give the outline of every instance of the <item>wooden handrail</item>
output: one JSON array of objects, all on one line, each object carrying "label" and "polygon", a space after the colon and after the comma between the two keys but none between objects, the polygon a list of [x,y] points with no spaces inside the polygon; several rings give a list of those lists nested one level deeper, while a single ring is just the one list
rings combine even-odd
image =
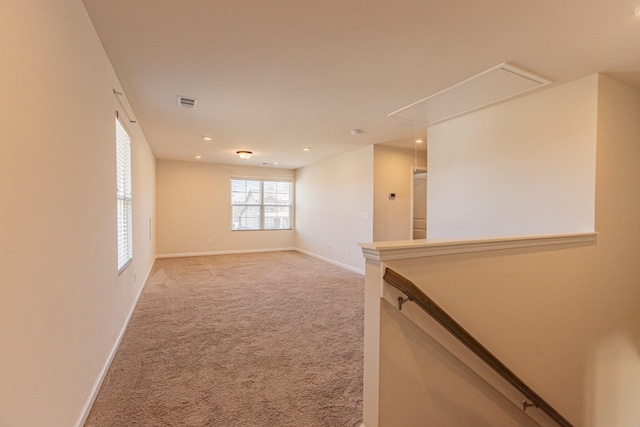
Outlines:
[{"label": "wooden handrail", "polygon": [[[530,406],[538,407],[562,427],[572,427],[571,423],[528,386],[487,349],[412,282],[390,268],[386,268],[384,276],[385,281],[405,294],[409,300],[414,302],[476,355],[510,384],[522,393],[526,400],[523,403],[523,410]],[[399,301],[401,307],[403,301]]]}]

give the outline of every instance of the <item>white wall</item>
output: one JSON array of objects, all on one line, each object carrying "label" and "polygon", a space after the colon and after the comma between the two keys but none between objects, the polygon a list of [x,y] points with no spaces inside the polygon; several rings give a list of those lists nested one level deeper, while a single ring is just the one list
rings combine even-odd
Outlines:
[{"label": "white wall", "polygon": [[[411,150],[379,145],[374,145],[374,208],[373,241],[405,240],[410,238],[411,216],[411,185],[413,178],[412,168],[415,164],[415,151]],[[426,169],[426,152],[421,150],[418,154],[418,166]],[[396,193],[395,200],[389,200],[389,193]]]},{"label": "white wall", "polygon": [[188,254],[208,254],[277,249],[291,249],[294,245],[294,230],[243,231],[231,231],[230,183],[231,177],[289,177],[294,180],[294,170],[162,160],[158,160],[156,168],[157,177],[158,241],[158,256],[165,256]]},{"label": "white wall", "polygon": [[154,222],[154,157],[138,127],[132,126],[134,242],[134,260],[121,275],[117,275],[115,176],[115,98],[111,90],[120,88],[106,55],[80,1],[8,0],[0,3],[0,116],[0,198],[4,201],[0,213],[0,426],[71,426],[81,421],[83,410],[134,305],[154,258],[154,239],[149,240],[149,219]]},{"label": "white wall", "polygon": [[[597,244],[553,248],[523,249],[389,261],[388,265],[412,280],[530,386],[576,426],[595,427],[636,427],[640,418],[640,408],[637,404],[640,388],[640,265],[637,261],[640,250],[640,197],[637,190],[640,185],[640,168],[636,167],[640,154],[640,92],[604,76],[595,79],[598,84],[596,217]],[[397,309],[380,304],[381,350],[370,358],[380,358],[380,426],[399,425],[422,425],[434,419],[448,420],[449,425],[475,425],[489,415],[480,408],[467,403],[467,393],[475,400],[475,390],[483,387],[472,381],[463,388],[451,387],[452,381],[436,384],[443,372],[434,377],[429,370],[438,365],[455,366],[433,353],[413,324],[397,315]],[[456,381],[467,376],[461,370],[448,368]],[[373,293],[379,296],[379,283],[373,282]],[[451,414],[456,414],[457,421],[451,421]],[[415,406],[422,410],[411,412]]]},{"label": "white wall", "polygon": [[594,231],[594,169],[596,140],[597,76],[593,76],[542,91],[432,126],[428,131],[429,148],[428,213],[428,235],[430,239],[488,237]]},{"label": "white wall", "polygon": [[[158,256],[169,256],[297,248],[359,271],[363,271],[364,263],[357,243],[374,240],[399,240],[409,238],[410,212],[411,167],[414,163],[414,151],[383,146],[371,146],[294,171],[286,169],[266,168],[165,160],[157,160]],[[231,176],[274,177],[290,176],[295,179],[296,199],[295,230],[279,231],[231,232],[230,227],[230,180]],[[419,166],[426,167],[426,152],[420,153]],[[388,200],[388,192],[396,192],[396,201]]]},{"label": "white wall", "polygon": [[296,170],[296,229],[295,246],[300,250],[328,260],[356,271],[364,272],[364,259],[358,243],[371,241],[373,234],[373,146],[369,146]]},{"label": "white wall", "polygon": [[[414,151],[390,147],[372,146],[301,169],[297,173],[292,170],[161,160],[157,160],[158,256],[218,253],[226,252],[297,248],[359,271],[363,270],[363,262],[357,243],[372,240],[371,231],[373,226],[374,240],[401,240],[409,237],[411,167],[414,163]],[[296,204],[295,231],[230,232],[229,182],[232,176],[277,177],[296,175]],[[426,167],[426,152],[420,152],[420,166]],[[396,192],[397,198],[392,203],[388,198],[388,192]],[[373,193],[376,206],[371,206]],[[317,228],[318,223],[325,224],[324,228]]]},{"label": "white wall", "polygon": [[581,311],[589,334],[589,345],[585,347],[583,378],[585,385],[582,396],[584,425],[603,426],[636,427],[640,418],[640,408],[637,404],[640,388],[640,295],[640,266],[638,262],[640,251],[640,199],[638,191],[640,184],[640,169],[637,164],[640,157],[640,91],[628,87],[602,74],[599,79],[598,102],[598,142],[596,194],[596,228],[599,244],[598,262],[578,275],[581,293],[585,292],[580,301],[587,302]]}]

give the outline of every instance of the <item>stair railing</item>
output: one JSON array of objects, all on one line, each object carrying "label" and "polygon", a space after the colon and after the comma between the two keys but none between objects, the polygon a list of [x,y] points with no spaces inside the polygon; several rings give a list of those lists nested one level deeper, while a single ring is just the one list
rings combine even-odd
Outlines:
[{"label": "stair railing", "polygon": [[534,391],[487,349],[412,282],[390,268],[386,268],[383,277],[385,281],[405,294],[406,298],[398,297],[398,307],[400,311],[404,303],[413,302],[428,314],[486,364],[523,395],[525,399],[522,403],[522,408],[525,412],[529,407],[536,407],[544,412],[561,427],[573,427],[571,423]]}]

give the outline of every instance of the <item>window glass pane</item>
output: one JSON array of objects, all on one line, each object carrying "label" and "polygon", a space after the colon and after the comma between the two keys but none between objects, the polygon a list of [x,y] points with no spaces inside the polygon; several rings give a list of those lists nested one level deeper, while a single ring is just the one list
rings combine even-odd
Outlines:
[{"label": "window glass pane", "polygon": [[265,222],[264,229],[291,229],[290,212],[290,206],[265,206]]},{"label": "window glass pane", "polygon": [[278,192],[283,193],[290,193],[291,191],[291,185],[293,185],[289,182],[278,182],[277,184],[277,188]]},{"label": "window glass pane", "polygon": [[285,205],[291,205],[291,199],[290,195],[291,191],[291,183],[287,182],[271,182],[265,181],[264,185],[264,204]]},{"label": "window glass pane", "polygon": [[233,206],[232,211],[232,230],[260,230],[260,206],[247,206]]},{"label": "window glass pane", "polygon": [[261,181],[249,180],[232,180],[232,204],[261,204]]},{"label": "window glass pane", "polygon": [[276,192],[277,190],[277,183],[275,182],[265,181],[264,184],[264,189],[265,193],[269,192],[270,193]]}]

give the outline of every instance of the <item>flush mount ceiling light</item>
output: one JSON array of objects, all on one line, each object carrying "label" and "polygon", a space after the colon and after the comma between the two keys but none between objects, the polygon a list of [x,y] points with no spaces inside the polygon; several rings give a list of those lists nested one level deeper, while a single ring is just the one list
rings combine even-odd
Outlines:
[{"label": "flush mount ceiling light", "polygon": [[636,16],[640,16],[640,6],[638,6],[634,11],[634,13]]},{"label": "flush mount ceiling light", "polygon": [[203,136],[203,140],[206,141],[212,141],[213,138],[209,136]]},{"label": "flush mount ceiling light", "polygon": [[306,152],[310,151],[310,147],[306,147],[302,149],[304,150],[302,151],[306,151]]},{"label": "flush mount ceiling light", "polygon": [[424,140],[420,138],[416,138],[418,139],[415,139],[415,143],[418,144],[420,144],[424,142]]},{"label": "flush mount ceiling light", "polygon": [[356,136],[364,132],[360,129],[351,129],[350,131],[351,135]]},{"label": "flush mount ceiling light", "polygon": [[250,151],[240,150],[242,151],[237,151],[238,156],[242,159],[244,160],[248,160],[252,155],[253,153]]},{"label": "flush mount ceiling light", "polygon": [[200,159],[203,157],[200,155],[195,155],[194,158],[196,159]]}]

